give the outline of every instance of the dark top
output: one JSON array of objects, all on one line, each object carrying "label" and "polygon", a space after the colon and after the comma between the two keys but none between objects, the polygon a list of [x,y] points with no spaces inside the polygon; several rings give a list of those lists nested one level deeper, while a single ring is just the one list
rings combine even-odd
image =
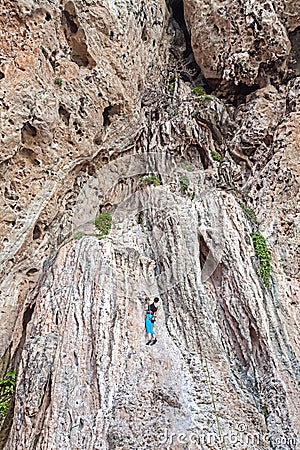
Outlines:
[{"label": "dark top", "polygon": [[151,303],[149,307],[149,309],[152,313],[153,315],[157,312],[158,308],[156,307],[154,303]]}]

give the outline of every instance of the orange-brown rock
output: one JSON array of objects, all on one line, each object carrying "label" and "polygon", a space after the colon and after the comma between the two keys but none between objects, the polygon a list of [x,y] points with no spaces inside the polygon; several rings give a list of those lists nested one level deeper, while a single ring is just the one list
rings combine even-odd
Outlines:
[{"label": "orange-brown rock", "polygon": [[264,0],[254,1],[233,1],[185,0],[184,5],[187,22],[191,35],[192,45],[196,59],[205,77],[214,88],[219,85],[232,89],[237,85],[239,90],[255,85],[263,87],[272,79],[277,80],[282,78],[286,71],[286,61],[291,48],[288,33],[294,31],[299,25],[299,6],[297,2]]}]

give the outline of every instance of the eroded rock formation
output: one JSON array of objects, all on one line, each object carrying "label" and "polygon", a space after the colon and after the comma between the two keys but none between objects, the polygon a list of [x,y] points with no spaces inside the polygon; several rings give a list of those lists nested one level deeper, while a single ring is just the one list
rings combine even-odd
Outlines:
[{"label": "eroded rock formation", "polygon": [[[19,0],[1,5],[2,36],[0,77],[1,97],[1,288],[1,376],[11,369],[18,370],[14,407],[1,422],[0,448],[6,449],[230,449],[299,449],[299,333],[296,321],[299,310],[299,81],[296,45],[299,25],[298,5],[293,2],[251,2],[161,1],[104,1],[52,2]],[[144,323],[145,293],[160,296],[161,304],[156,325],[158,341],[155,346],[145,347]],[[260,266],[250,235],[257,231],[266,237],[272,268],[269,285],[264,284],[259,274]],[[112,214],[113,224],[108,236],[100,238],[93,220],[103,212]]]},{"label": "eroded rock formation", "polygon": [[229,1],[207,1],[188,0],[184,2],[187,21],[191,34],[195,57],[207,80],[215,87],[221,84],[220,88],[229,85],[232,90],[236,85],[238,91],[251,92],[251,87],[265,87],[270,81],[274,84],[284,77],[286,69],[286,61],[292,47],[287,33],[294,32],[298,25],[300,11],[298,2],[280,1]]}]

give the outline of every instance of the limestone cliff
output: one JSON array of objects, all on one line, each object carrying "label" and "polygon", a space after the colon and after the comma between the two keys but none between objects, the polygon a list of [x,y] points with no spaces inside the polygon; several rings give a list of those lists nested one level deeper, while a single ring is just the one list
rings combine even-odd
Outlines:
[{"label": "limestone cliff", "polygon": [[[290,0],[273,1],[111,0],[43,1],[4,0],[0,8],[1,36],[0,86],[1,90],[1,267],[0,378],[15,369],[17,382],[5,414],[0,412],[0,449],[107,449],[111,450],[174,449],[300,450],[299,395],[299,213],[299,89],[299,4]],[[161,298],[156,324],[157,344],[147,347],[144,328],[145,296]],[[105,214],[113,220],[106,230],[98,224]]]}]

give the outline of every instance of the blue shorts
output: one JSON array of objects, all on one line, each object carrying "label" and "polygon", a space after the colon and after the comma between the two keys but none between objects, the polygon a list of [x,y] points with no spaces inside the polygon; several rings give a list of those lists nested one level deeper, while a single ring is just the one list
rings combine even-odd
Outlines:
[{"label": "blue shorts", "polygon": [[146,332],[147,333],[154,335],[155,334],[154,329],[154,323],[151,322],[151,320],[153,317],[153,315],[151,314],[146,314],[145,322]]}]

